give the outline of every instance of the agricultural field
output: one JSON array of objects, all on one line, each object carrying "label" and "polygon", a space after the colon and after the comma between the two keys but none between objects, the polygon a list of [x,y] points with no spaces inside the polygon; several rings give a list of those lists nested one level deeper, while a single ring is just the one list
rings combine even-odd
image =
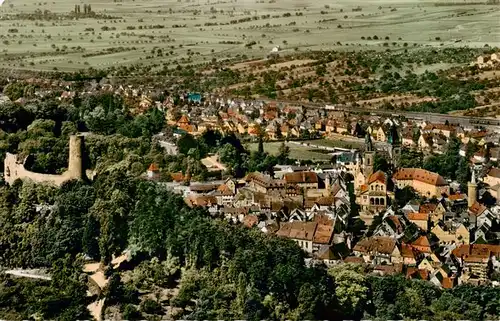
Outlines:
[{"label": "agricultural field", "polygon": [[[230,1],[182,0],[58,0],[52,1],[6,0],[0,8],[0,67],[12,70],[73,71],[90,68],[102,69],[140,64],[158,69],[171,66],[244,58],[263,59],[275,48],[281,55],[320,50],[347,51],[373,49],[383,51],[387,45],[394,50],[427,46],[444,47],[468,47],[500,46],[500,10],[498,5],[472,4],[456,0],[457,5],[433,1],[365,0],[354,2],[347,0],[334,1],[320,0],[311,1],[297,0],[234,0]],[[83,12],[87,5],[91,5],[91,12]]]}]

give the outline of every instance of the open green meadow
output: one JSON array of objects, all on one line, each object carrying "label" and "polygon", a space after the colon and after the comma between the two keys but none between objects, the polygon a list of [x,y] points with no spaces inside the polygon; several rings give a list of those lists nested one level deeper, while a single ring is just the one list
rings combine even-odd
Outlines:
[{"label": "open green meadow", "polygon": [[319,139],[307,141],[304,141],[304,143],[308,143],[312,145],[330,147],[336,148],[355,149],[360,149],[363,145],[363,139],[357,139],[353,137],[346,136],[345,138],[341,137],[336,137],[333,139],[324,138],[326,139]]},{"label": "open green meadow", "polygon": [[[326,49],[346,50],[383,49],[384,42],[394,43],[402,49],[404,43],[413,46],[462,46],[481,47],[485,45],[500,46],[500,5],[467,4],[463,1],[456,1],[457,5],[436,5],[436,1],[368,0],[357,1],[251,0],[214,1],[198,0],[60,0],[39,2],[30,0],[7,0],[0,8],[0,68],[47,70],[72,70],[115,67],[140,63],[158,68],[177,64],[206,62],[244,55],[249,58],[264,58],[277,44],[284,54],[299,51]],[[91,4],[92,14],[83,15],[83,4]],[[75,14],[75,5],[80,5],[81,13]]]},{"label": "open green meadow", "polygon": [[[289,143],[287,145],[290,149],[290,153],[289,157],[293,159],[302,160],[323,161],[327,161],[331,160],[332,156],[328,154],[328,151],[318,149],[311,147],[303,146],[295,144]],[[279,149],[281,145],[281,142],[268,142],[264,144],[264,150],[272,155],[276,155],[279,153]],[[258,143],[252,143],[247,146],[250,151],[256,151],[258,148]]]}]

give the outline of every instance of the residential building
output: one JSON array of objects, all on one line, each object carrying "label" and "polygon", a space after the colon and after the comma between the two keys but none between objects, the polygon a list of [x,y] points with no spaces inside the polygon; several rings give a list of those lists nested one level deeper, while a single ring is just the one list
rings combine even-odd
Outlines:
[{"label": "residential building", "polygon": [[388,139],[387,138],[384,128],[382,126],[378,128],[375,133],[376,134],[375,136],[377,141],[384,142]]},{"label": "residential building", "polygon": [[404,234],[404,230],[406,226],[405,222],[395,215],[386,215],[383,220],[381,224],[376,228],[373,234],[375,236],[382,236],[389,237],[395,239],[400,239]]},{"label": "residential building", "polygon": [[386,177],[385,173],[381,171],[377,171],[369,176],[367,183],[368,184],[362,185],[357,201],[363,211],[379,212],[387,207],[387,188]]},{"label": "residential building", "polygon": [[422,255],[419,251],[410,245],[405,244],[401,244],[401,255],[403,259],[403,264],[408,266],[416,266]]},{"label": "residential building", "polygon": [[428,231],[429,225],[429,214],[425,213],[410,213],[406,215],[406,216],[410,222],[414,223],[416,225],[422,230],[426,232]]},{"label": "residential building", "polygon": [[467,228],[462,224],[446,224],[442,222],[438,222],[430,231],[435,235],[439,241],[439,245],[452,244],[470,244],[470,234]]},{"label": "residential building", "polygon": [[322,245],[330,245],[333,239],[333,226],[322,224],[315,222],[309,222],[296,221],[284,223],[276,233],[277,236],[290,239],[294,241],[306,252],[311,253],[318,251]]},{"label": "residential building", "polygon": [[245,177],[245,181],[248,183],[249,188],[253,190],[258,192],[265,193],[272,191],[280,191],[284,190],[286,185],[284,180],[276,180],[267,175],[258,172],[254,172],[249,174]]},{"label": "residential building", "polygon": [[411,246],[415,249],[424,254],[429,255],[433,253],[432,250],[431,245],[427,236],[423,235],[421,236],[411,243]]},{"label": "residential building", "polygon": [[452,255],[458,260],[462,268],[462,281],[466,283],[470,283],[478,285],[488,283],[489,274],[491,273],[493,265],[497,263],[500,256],[500,245],[469,244],[465,244],[458,247],[452,251]]},{"label": "residential building", "polygon": [[416,144],[415,143],[413,139],[413,133],[408,131],[407,131],[403,133],[402,138],[402,145],[406,147],[412,147]]},{"label": "residential building", "polygon": [[469,209],[468,213],[469,215],[469,221],[472,226],[477,228],[482,226],[482,225],[486,224],[491,227],[492,226],[495,219],[495,217],[491,211],[485,206],[484,205],[477,202],[475,202]]},{"label": "residential building", "polygon": [[301,171],[303,172],[286,173],[284,176],[284,180],[287,185],[296,185],[301,188],[305,190],[310,189],[319,189],[319,181],[318,176],[315,172],[311,172]]},{"label": "residential building", "polygon": [[446,182],[443,177],[438,174],[419,168],[401,168],[394,174],[393,179],[398,188],[402,189],[406,186],[411,186],[421,195],[429,198],[433,197],[440,198],[444,194],[449,194],[449,186]]},{"label": "residential building", "polygon": [[492,167],[488,172],[486,176],[484,177],[483,182],[491,187],[498,185],[500,185],[500,169],[495,167]]},{"label": "residential building", "polygon": [[361,240],[354,246],[353,250],[355,255],[358,256],[363,257],[365,263],[380,264],[386,264],[399,263],[401,260],[401,254],[396,244],[396,240],[386,237],[373,236],[373,237],[366,238]]},{"label": "residential building", "polygon": [[442,124],[428,124],[423,128],[423,132],[428,133],[441,134],[448,138],[452,136],[451,135],[455,133],[455,127],[450,125]]},{"label": "residential building", "polygon": [[160,171],[157,165],[158,164],[152,163],[149,167],[147,171],[147,177],[150,179],[158,179],[160,176]]}]

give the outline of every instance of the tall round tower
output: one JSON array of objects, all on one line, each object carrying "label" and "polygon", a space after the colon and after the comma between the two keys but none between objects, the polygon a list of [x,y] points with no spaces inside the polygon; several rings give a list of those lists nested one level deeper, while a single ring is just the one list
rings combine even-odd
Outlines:
[{"label": "tall round tower", "polygon": [[69,143],[69,157],[68,172],[69,176],[73,179],[84,179],[83,152],[83,136],[77,135],[71,135]]},{"label": "tall round tower", "polygon": [[471,207],[477,200],[477,185],[476,181],[475,174],[474,170],[472,170],[472,176],[471,180],[468,184],[468,195],[467,193],[468,199],[468,207]]},{"label": "tall round tower", "polygon": [[374,159],[375,153],[373,145],[371,138],[371,136],[368,132],[365,137],[365,149],[363,157],[363,173],[365,177],[366,181],[368,178],[373,173],[374,163]]}]

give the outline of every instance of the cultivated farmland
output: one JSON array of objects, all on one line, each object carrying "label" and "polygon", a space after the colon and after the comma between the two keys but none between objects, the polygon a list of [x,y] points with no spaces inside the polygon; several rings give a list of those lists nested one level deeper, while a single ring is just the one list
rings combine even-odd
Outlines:
[{"label": "cultivated farmland", "polygon": [[[258,0],[209,1],[197,0],[62,0],[39,2],[28,0],[6,0],[0,8],[0,68],[73,71],[92,67],[98,69],[136,64],[141,64],[159,69],[171,65],[217,61],[235,57],[264,58],[278,45],[280,54],[318,50],[361,50],[370,49],[385,50],[388,45],[393,49],[428,46],[459,46],[482,47],[486,44],[500,46],[500,10],[498,5],[472,4],[462,1],[456,3],[429,1],[367,0],[354,2],[350,1]],[[87,4],[92,7],[87,14]]]}]

